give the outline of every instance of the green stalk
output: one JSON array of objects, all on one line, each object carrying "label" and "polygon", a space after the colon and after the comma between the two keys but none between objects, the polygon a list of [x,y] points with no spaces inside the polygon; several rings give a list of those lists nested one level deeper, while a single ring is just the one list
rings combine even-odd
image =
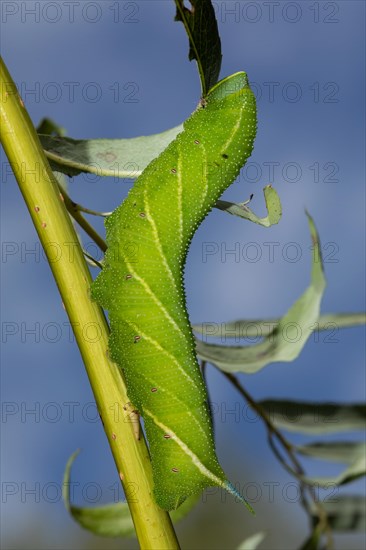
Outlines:
[{"label": "green stalk", "polygon": [[[102,309],[90,300],[89,291],[91,276],[84,259],[76,234],[60,193],[57,182],[45,156],[34,127],[5,64],[0,58],[0,78],[1,94],[0,109],[1,141],[48,259],[79,347],[121,481],[123,485],[141,548],[159,550],[180,548],[178,543],[169,515],[158,507],[152,495],[152,472],[149,454],[144,438],[136,439],[134,431],[134,423],[130,421],[130,408],[124,409],[128,402],[125,384],[117,366],[108,359],[108,327]],[[55,262],[55,244],[59,253]]]}]

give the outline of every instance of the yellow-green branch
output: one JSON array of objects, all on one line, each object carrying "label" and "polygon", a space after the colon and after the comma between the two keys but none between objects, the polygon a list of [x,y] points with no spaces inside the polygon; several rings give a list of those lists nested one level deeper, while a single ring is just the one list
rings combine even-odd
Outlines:
[{"label": "yellow-green branch", "polygon": [[[144,438],[137,440],[134,433],[134,424],[129,421],[129,407],[125,410],[128,400],[125,385],[116,365],[108,359],[108,327],[102,310],[90,300],[89,293],[91,277],[70,218],[67,212],[56,180],[45,156],[33,125],[4,63],[0,59],[0,75],[1,97],[0,107],[1,141],[48,259],[78,344],[121,480],[123,484],[141,549],[175,549],[179,547],[169,516],[156,505],[152,493],[152,473],[148,450]],[[60,253],[58,261],[54,261],[55,244]]]}]

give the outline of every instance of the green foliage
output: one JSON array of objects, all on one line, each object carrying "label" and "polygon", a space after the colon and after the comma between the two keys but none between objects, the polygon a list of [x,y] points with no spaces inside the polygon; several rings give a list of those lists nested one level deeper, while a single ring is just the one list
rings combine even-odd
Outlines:
[{"label": "green foliage", "polygon": [[279,223],[282,213],[282,209],[279,197],[276,191],[269,185],[263,189],[268,216],[260,218],[249,209],[246,202],[242,203],[233,203],[221,200],[217,201],[215,206],[218,208],[231,214],[248,220],[263,226],[266,227]]},{"label": "green foliage", "polygon": [[[335,531],[343,533],[347,532],[358,533],[365,533],[366,529],[366,503],[364,497],[360,495],[342,495],[331,501],[325,502],[324,504],[325,510],[329,518],[330,527]],[[316,514],[314,514],[314,519],[316,518]]]},{"label": "green foliage", "polygon": [[353,442],[346,441],[342,442],[320,442],[298,447],[297,451],[304,455],[323,460],[327,460],[333,462],[347,463],[347,467],[339,475],[331,477],[319,477],[305,478],[306,483],[326,488],[334,485],[338,486],[349,483],[357,479],[366,475],[366,446],[365,442]]},{"label": "green foliage", "polygon": [[318,235],[312,218],[308,215],[309,227],[314,248],[312,266],[311,283],[305,292],[295,303],[277,325],[268,337],[261,343],[251,346],[225,346],[198,341],[196,342],[197,354],[204,360],[214,364],[221,369],[230,372],[236,372],[255,373],[271,363],[277,362],[292,361],[297,358],[313,330],[314,323],[318,321],[320,313],[320,305],[325,287],[325,281],[320,251],[320,244]]},{"label": "green foliage", "polygon": [[345,404],[309,402],[283,400],[268,400],[259,401],[260,406],[270,417],[273,424],[289,431],[293,431],[306,434],[329,434],[337,432],[363,430],[366,424],[366,406],[363,404]]},{"label": "green foliage", "polygon": [[197,61],[198,68],[201,81],[202,96],[205,97],[210,89],[217,83],[219,76],[222,56],[221,51],[221,45],[216,18],[211,0],[191,0],[191,9],[185,6],[184,0],[175,0],[176,8],[176,21],[181,21],[184,25],[187,34],[189,38],[189,59]]},{"label": "green foliage", "polygon": [[[83,528],[92,532],[97,535],[107,537],[132,537],[136,536],[133,522],[127,502],[120,502],[97,507],[90,508],[79,507],[72,504],[70,498],[70,487],[71,469],[74,461],[79,453],[77,450],[68,460],[65,470],[63,482],[63,498],[66,508],[77,523]],[[198,502],[199,494],[189,497],[177,510],[171,511],[171,519],[175,523],[184,518]]]},{"label": "green foliage", "polygon": [[77,140],[70,138],[46,135],[40,131],[39,137],[53,170],[59,171],[69,176],[74,176],[84,172],[94,173],[100,176],[111,176],[117,178],[124,178],[133,179],[139,176],[149,163],[163,151],[167,146],[182,130],[184,126],[181,125],[161,133],[148,136],[126,139],[107,139]]},{"label": "green foliage", "polygon": [[[225,339],[236,338],[241,335],[245,335],[246,338],[256,338],[259,334],[265,338],[269,337],[273,334],[281,320],[277,318],[272,318],[268,319],[241,319],[225,323],[224,326],[220,325],[214,327],[214,332],[210,332],[212,328],[209,323],[193,324],[193,330],[197,333],[214,336],[216,338],[221,338],[225,337]],[[342,314],[321,314],[317,322],[313,328],[314,332],[319,331],[329,331],[344,328],[364,325],[366,322],[366,317],[365,313],[346,313]]]}]

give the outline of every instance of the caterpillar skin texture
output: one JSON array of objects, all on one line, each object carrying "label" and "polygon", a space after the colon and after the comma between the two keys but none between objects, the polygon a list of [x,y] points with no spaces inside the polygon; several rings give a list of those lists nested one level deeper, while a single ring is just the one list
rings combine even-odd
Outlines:
[{"label": "caterpillar skin texture", "polygon": [[196,229],[226,188],[233,182],[252,151],[256,130],[256,104],[245,73],[240,72],[219,82],[210,92],[184,124],[184,129],[157,158],[152,161],[137,180],[124,201],[105,222],[108,248],[103,269],[92,286],[92,297],[110,312],[111,335],[109,343],[111,357],[123,371],[126,380],[129,398],[143,417],[152,459],[155,498],[160,507],[166,510],[175,509],[190,495],[208,486],[221,486],[238,496],[228,481],[216,458],[211,422],[207,405],[207,395],[195,354],[195,346],[186,308],[183,281],[184,265],[189,244]]}]

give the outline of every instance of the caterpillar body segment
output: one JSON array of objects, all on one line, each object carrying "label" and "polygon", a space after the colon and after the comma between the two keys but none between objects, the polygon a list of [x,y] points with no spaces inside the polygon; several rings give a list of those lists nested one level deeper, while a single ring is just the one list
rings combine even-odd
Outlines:
[{"label": "caterpillar body segment", "polygon": [[103,270],[92,285],[92,296],[108,311],[111,325],[110,354],[123,371],[130,400],[143,417],[152,458],[155,497],[159,505],[166,510],[175,509],[190,495],[208,486],[222,486],[239,497],[227,480],[216,456],[211,423],[207,405],[207,395],[195,354],[195,347],[185,302],[183,272],[188,247],[195,231],[225,189],[233,182],[252,151],[256,132],[256,104],[245,73],[237,73],[218,83],[184,124],[184,129],[157,158],[153,160],[136,181],[128,196],[106,221],[108,249]]}]

